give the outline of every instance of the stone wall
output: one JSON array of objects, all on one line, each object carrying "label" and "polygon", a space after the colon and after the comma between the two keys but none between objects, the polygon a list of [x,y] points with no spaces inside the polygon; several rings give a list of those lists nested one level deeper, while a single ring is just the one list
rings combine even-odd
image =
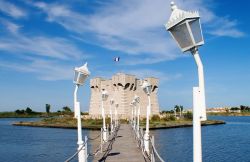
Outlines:
[{"label": "stone wall", "polygon": [[[146,117],[146,108],[148,104],[148,100],[147,96],[143,91],[140,85],[143,80],[147,80],[152,86],[151,101],[151,115],[159,114],[159,107],[157,94],[159,81],[157,78],[149,77],[151,78],[146,78],[142,80],[137,79],[134,75],[130,75],[122,73],[117,73],[110,79],[106,80],[99,77],[90,80],[90,84],[91,92],[90,102],[89,113],[92,118],[101,118],[101,92],[105,89],[108,93],[108,99],[104,103],[105,114],[110,114],[110,99],[114,99],[115,103],[119,104],[117,109],[119,117],[125,119],[131,117],[132,111],[130,104],[136,95],[140,97],[141,117]],[[114,114],[114,104],[112,107],[112,111]]]}]

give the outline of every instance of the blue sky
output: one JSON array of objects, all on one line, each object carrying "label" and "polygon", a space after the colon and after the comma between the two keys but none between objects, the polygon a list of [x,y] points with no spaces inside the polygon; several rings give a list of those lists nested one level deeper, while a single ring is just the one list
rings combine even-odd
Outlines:
[{"label": "blue sky", "polygon": [[[197,69],[193,58],[190,53],[183,54],[164,27],[170,15],[170,0],[104,0],[63,0],[59,1],[15,0],[10,1],[0,0],[0,111],[10,111],[24,108],[28,106],[37,111],[45,111],[45,104],[50,103],[54,112],[66,105],[73,106],[73,67],[82,65],[87,60],[91,74],[91,78],[98,76],[109,78],[115,73],[122,72],[136,75],[141,78],[149,76],[154,76],[160,78],[159,95],[159,101],[161,109],[170,109],[176,104],[180,104],[187,108],[192,107],[192,87],[197,85]],[[249,8],[250,2],[240,0],[236,2],[232,0],[223,1],[207,0],[175,0],[178,7],[187,10],[196,10],[200,12],[205,43],[200,49],[200,54],[204,64],[207,107],[250,105],[250,75],[249,18],[246,12]],[[79,96],[83,112],[88,109],[89,98],[90,94],[89,83],[80,88]],[[112,59],[117,56],[121,57],[120,63],[115,64]]]}]

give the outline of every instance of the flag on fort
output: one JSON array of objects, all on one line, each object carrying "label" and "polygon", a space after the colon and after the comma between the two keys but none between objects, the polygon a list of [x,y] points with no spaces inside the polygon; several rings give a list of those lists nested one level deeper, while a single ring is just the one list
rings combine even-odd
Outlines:
[{"label": "flag on fort", "polygon": [[115,57],[114,60],[115,62],[119,62],[120,58],[121,57]]}]

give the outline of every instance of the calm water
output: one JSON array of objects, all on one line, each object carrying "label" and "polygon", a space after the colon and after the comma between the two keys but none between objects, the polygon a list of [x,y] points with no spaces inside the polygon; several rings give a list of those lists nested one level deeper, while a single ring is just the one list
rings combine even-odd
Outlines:
[{"label": "calm water", "polygon": [[[76,142],[77,138],[76,134],[76,130],[66,129],[22,127],[11,126],[10,124],[16,121],[24,121],[37,120],[35,119],[0,119],[0,162],[62,162],[74,153],[76,149]],[[228,124],[224,125],[202,127],[203,158],[203,162],[250,162],[250,117],[211,117],[209,118],[225,120]],[[166,161],[175,162],[192,162],[192,128],[180,128],[176,129],[157,130],[152,132],[155,136],[156,145],[161,155]],[[83,133],[92,136],[97,135],[97,132],[83,130]]]}]

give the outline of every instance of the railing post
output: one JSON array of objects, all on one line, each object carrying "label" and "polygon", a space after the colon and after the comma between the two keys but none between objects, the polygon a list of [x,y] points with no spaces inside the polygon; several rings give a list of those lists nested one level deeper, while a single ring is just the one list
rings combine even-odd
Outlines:
[{"label": "railing post", "polygon": [[102,151],[103,140],[103,129],[101,127],[101,153],[103,150]]},{"label": "railing post", "polygon": [[107,130],[106,135],[107,137],[107,141],[105,141],[106,143],[109,139],[109,135],[110,133],[109,129],[109,125],[107,125],[107,129],[105,130]]},{"label": "railing post", "polygon": [[151,136],[151,140],[152,148],[152,155],[151,153],[152,157],[151,161],[154,162],[155,162],[154,151],[153,147],[154,149],[155,147],[154,136]]},{"label": "railing post", "polygon": [[144,140],[143,136],[144,132],[143,133],[143,128],[141,128],[141,136],[142,134],[141,141],[141,147],[144,152]]},{"label": "railing post", "polygon": [[88,146],[87,145],[88,138],[89,137],[85,136],[85,162],[87,162],[88,155],[87,150]]}]

